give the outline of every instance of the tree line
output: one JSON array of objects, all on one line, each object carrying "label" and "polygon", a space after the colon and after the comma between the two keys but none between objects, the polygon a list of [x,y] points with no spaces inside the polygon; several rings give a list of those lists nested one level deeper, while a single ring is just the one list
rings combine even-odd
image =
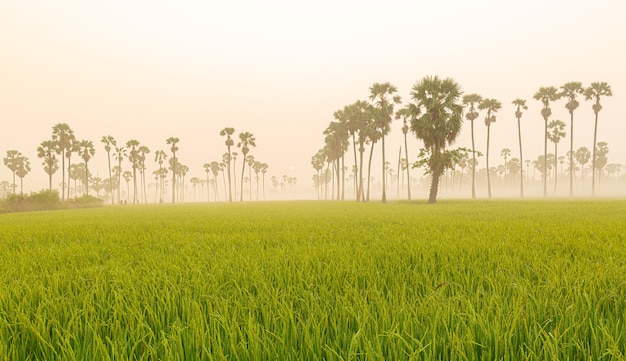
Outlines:
[{"label": "tree line", "polygon": [[[328,199],[329,190],[333,199],[345,199],[346,174],[345,157],[352,144],[353,162],[351,178],[355,201],[370,201],[370,189],[372,158],[376,144],[381,143],[382,169],[382,203],[386,202],[387,175],[391,170],[385,154],[385,138],[390,132],[393,119],[402,120],[402,130],[404,137],[404,158],[399,157],[398,172],[406,172],[408,200],[411,200],[410,168],[424,168],[430,177],[429,203],[436,202],[440,179],[443,174],[460,166],[463,171],[468,165],[471,170],[471,198],[476,199],[476,186],[477,158],[483,155],[476,147],[474,135],[474,121],[479,118],[482,112],[487,130],[487,142],[485,152],[487,187],[488,198],[492,197],[491,174],[499,168],[490,167],[490,130],[502,105],[499,100],[485,97],[475,93],[463,94],[458,83],[449,78],[442,79],[437,76],[428,76],[415,83],[410,93],[410,101],[403,106],[396,87],[388,82],[374,84],[370,87],[368,100],[358,100],[333,113],[334,119],[324,131],[324,146],[311,157],[311,164],[316,172],[313,179],[318,199]],[[557,172],[557,161],[564,159],[558,156],[558,144],[566,135],[564,121],[551,119],[553,103],[563,98],[570,117],[570,146],[567,155],[569,159],[569,195],[574,196],[574,173],[577,169],[573,159],[584,167],[591,156],[592,196],[596,194],[596,181],[607,164],[608,145],[604,142],[597,142],[598,114],[602,110],[601,99],[612,96],[611,86],[604,82],[594,82],[585,88],[581,82],[569,82],[558,88],[553,86],[541,87],[532,97],[541,103],[541,115],[544,121],[544,152],[532,165],[542,173],[543,198],[547,196],[549,172],[554,169],[554,186],[556,192]],[[525,99],[518,98],[511,101],[515,108],[519,145],[519,158],[510,158],[512,150],[505,148],[501,153],[504,159],[504,176],[506,180],[507,168],[519,175],[519,195],[524,198],[524,174],[528,179],[528,168],[531,162],[523,158],[521,123],[523,112],[528,109]],[[591,102],[595,116],[592,152],[584,146],[574,152],[574,114],[582,98]],[[463,117],[470,122],[471,138],[471,149],[462,148],[450,149],[462,130]],[[407,145],[407,135],[409,131],[425,145],[419,151],[415,161],[411,162]],[[364,176],[364,156],[369,145],[369,156],[366,176]],[[554,144],[554,154],[548,154],[548,139]],[[527,171],[522,170],[525,163]]]}]

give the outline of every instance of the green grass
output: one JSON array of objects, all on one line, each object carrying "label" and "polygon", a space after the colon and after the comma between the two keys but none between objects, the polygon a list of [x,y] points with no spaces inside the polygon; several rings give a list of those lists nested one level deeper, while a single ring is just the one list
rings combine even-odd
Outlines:
[{"label": "green grass", "polygon": [[302,360],[624,360],[626,352],[626,218],[626,201],[536,201],[444,201],[432,206],[422,203],[285,202],[197,205],[116,207],[0,215],[0,359],[23,360],[158,360]]}]

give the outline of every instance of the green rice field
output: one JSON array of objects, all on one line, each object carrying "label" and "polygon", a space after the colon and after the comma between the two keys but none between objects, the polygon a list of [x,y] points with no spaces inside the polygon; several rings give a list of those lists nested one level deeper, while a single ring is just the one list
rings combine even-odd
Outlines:
[{"label": "green rice field", "polygon": [[625,360],[626,349],[626,200],[563,200],[489,201],[447,200],[430,206],[422,202],[371,203],[306,201],[110,207],[0,215],[0,360]]}]

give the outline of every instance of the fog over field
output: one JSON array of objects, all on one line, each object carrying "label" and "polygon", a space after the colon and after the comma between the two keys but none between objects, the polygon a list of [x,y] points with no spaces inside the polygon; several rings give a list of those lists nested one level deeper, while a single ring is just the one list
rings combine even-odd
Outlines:
[{"label": "fog over field", "polygon": [[[490,130],[490,167],[503,166],[502,149],[511,149],[508,159],[520,157],[514,99],[524,98],[528,107],[520,120],[525,160],[536,161],[543,152],[544,133],[541,103],[532,97],[543,85],[559,88],[568,82],[579,81],[586,88],[593,82],[607,82],[613,95],[601,98],[597,142],[607,142],[607,167],[596,184],[596,195],[626,195],[626,147],[622,112],[626,91],[626,50],[624,44],[626,4],[618,1],[528,1],[521,3],[486,1],[455,1],[427,2],[321,1],[309,3],[278,0],[217,2],[182,1],[122,2],[33,1],[5,2],[0,5],[0,154],[15,149],[30,159],[31,171],[24,178],[24,192],[48,189],[48,178],[37,155],[37,146],[51,138],[53,125],[67,122],[78,140],[92,140],[96,152],[88,163],[91,176],[108,179],[107,155],[100,138],[111,134],[120,146],[134,138],[151,151],[146,157],[147,201],[156,201],[153,172],[160,167],[154,160],[155,151],[162,150],[170,155],[169,137],[179,138],[177,160],[188,166],[183,201],[195,200],[191,179],[206,180],[203,164],[221,160],[227,150],[220,130],[234,127],[235,151],[239,132],[251,132],[257,144],[249,150],[256,160],[268,164],[265,183],[266,199],[331,199],[332,187],[324,194],[315,192],[311,159],[324,144],[324,133],[336,111],[358,100],[368,100],[371,84],[388,82],[396,86],[402,101],[396,110],[409,103],[411,87],[429,74],[456,80],[465,94],[475,93],[503,103]],[[593,147],[594,119],[593,102],[579,96],[580,105],[575,112],[573,149]],[[481,112],[474,124],[476,150],[484,154],[478,159],[476,183],[477,198],[488,197],[484,174],[486,142],[485,112]],[[470,167],[466,167],[460,189],[461,167],[441,178],[440,198],[470,197]],[[393,120],[385,145],[386,157],[396,175],[399,149],[405,154],[401,120]],[[551,119],[563,120],[565,136],[558,144],[558,156],[565,156],[570,143],[570,119],[564,98],[551,103]],[[518,197],[519,179],[496,171],[492,183],[493,197]],[[569,195],[568,161],[558,167],[556,193],[553,176],[548,177],[548,197]],[[382,172],[381,146],[377,144],[372,163],[372,200],[380,200]],[[542,197],[541,174],[531,164],[525,179],[526,197]],[[421,169],[411,169],[414,199],[428,198],[428,182]],[[573,193],[578,196],[591,196],[591,172],[577,170]],[[414,162],[423,143],[410,132],[407,139],[410,163]],[[387,198],[406,198],[396,187],[407,181],[389,176]],[[471,148],[471,133],[467,119],[454,146]],[[12,182],[12,172],[4,165],[0,167],[0,181]],[[194,194],[197,202],[208,197],[201,182]],[[219,200],[225,200],[222,173],[217,178]],[[239,196],[242,161],[239,156],[235,173]],[[344,161],[349,170],[354,164],[351,145]],[[346,181],[345,199],[354,199],[353,185]],[[60,188],[61,168],[53,176],[53,188]],[[122,198],[130,199],[125,180],[121,182]],[[252,200],[257,199],[253,171]],[[548,143],[548,153],[554,153],[554,143]],[[131,170],[126,159],[121,170]],[[76,154],[71,162],[81,161]]]}]

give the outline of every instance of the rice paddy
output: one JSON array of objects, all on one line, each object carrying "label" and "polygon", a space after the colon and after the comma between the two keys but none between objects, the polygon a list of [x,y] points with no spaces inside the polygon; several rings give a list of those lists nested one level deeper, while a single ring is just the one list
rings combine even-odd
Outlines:
[{"label": "rice paddy", "polygon": [[626,334],[624,319],[626,304],[626,202],[618,200],[530,201],[443,201],[433,206],[422,203],[284,202],[113,207],[0,215],[0,359],[15,360],[497,360],[625,360]]}]

